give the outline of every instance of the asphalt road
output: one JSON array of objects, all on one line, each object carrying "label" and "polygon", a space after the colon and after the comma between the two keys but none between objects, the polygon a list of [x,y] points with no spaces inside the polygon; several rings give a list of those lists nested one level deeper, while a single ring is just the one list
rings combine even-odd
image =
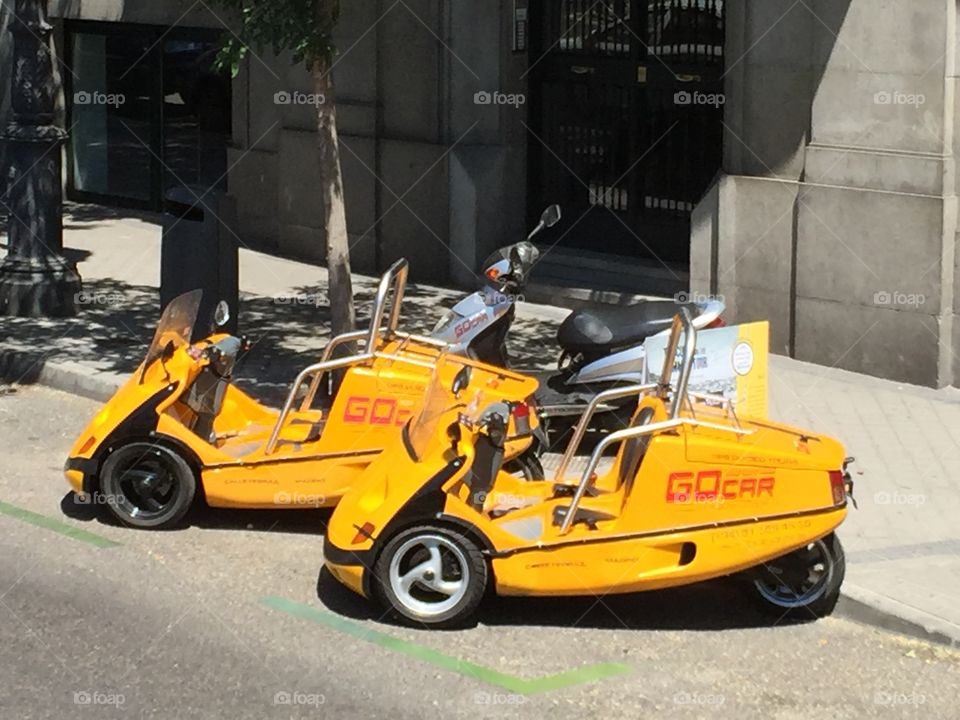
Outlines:
[{"label": "asphalt road", "polygon": [[[74,504],[59,471],[70,443],[97,407],[95,403],[40,388],[21,388],[0,398],[0,718],[142,717],[147,718],[552,718],[764,718],[956,718],[960,713],[960,653],[834,618],[808,624],[772,626],[753,612],[733,586],[723,582],[667,593],[551,601],[530,599],[486,602],[478,627],[450,633],[419,631],[395,626],[320,572],[325,513],[194,513],[186,530],[142,533],[105,522],[94,507]],[[70,537],[44,517],[93,533],[95,537]]]}]

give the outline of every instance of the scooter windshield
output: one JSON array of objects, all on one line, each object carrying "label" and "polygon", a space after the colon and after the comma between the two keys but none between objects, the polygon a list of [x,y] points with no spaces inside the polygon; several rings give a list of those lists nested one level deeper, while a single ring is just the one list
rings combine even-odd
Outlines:
[{"label": "scooter windshield", "polygon": [[168,345],[172,344],[174,349],[189,344],[197,317],[203,291],[198,289],[183,294],[177,297],[169,303],[163,312],[151,343],[146,355],[140,379],[142,384],[147,370],[156,360],[162,356]]}]

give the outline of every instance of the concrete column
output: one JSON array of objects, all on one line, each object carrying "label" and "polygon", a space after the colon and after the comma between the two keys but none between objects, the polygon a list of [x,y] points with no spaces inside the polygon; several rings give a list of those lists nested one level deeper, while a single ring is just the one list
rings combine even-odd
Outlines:
[{"label": "concrete column", "polygon": [[723,178],[696,211],[692,243],[694,289],[726,294],[735,321],[771,317],[773,350],[806,360],[910,382],[939,386],[954,382],[955,249],[956,237],[955,123],[956,7],[954,0],[872,2],[868,0],[823,0],[793,5],[786,0],[740,0],[729,4],[727,130]]}]

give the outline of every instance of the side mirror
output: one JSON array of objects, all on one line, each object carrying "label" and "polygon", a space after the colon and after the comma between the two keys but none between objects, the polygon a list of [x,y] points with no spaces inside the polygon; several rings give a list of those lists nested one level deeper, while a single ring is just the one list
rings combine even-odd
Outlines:
[{"label": "side mirror", "polygon": [[457,398],[459,398],[460,394],[469,386],[471,377],[472,369],[470,366],[463,366],[454,379],[451,389],[453,395]]},{"label": "side mirror", "polygon": [[228,302],[221,300],[215,308],[214,315],[214,323],[217,328],[223,327],[230,319],[230,312]]},{"label": "side mirror", "polygon": [[541,217],[541,221],[545,227],[549,228],[554,226],[562,219],[562,214],[560,206],[555,204],[548,207],[543,213]]}]

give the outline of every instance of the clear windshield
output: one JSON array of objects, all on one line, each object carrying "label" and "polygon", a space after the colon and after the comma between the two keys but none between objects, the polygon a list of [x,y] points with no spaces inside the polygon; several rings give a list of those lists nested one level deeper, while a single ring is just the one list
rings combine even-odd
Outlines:
[{"label": "clear windshield", "polygon": [[197,289],[178,296],[169,303],[162,314],[151,344],[147,352],[140,381],[142,382],[147,369],[152,363],[162,355],[166,346],[171,343],[176,348],[189,344],[197,317],[203,291]]},{"label": "clear windshield", "polygon": [[448,418],[450,423],[456,419],[450,411],[461,411],[470,416],[475,414],[482,395],[477,389],[468,387],[463,387],[459,398],[455,397],[452,391],[453,381],[464,366],[459,362],[447,360],[447,356],[444,352],[438,359],[425,392],[424,403],[420,412],[411,422],[408,436],[411,448],[418,461],[425,457],[431,443],[437,436],[441,419]]},{"label": "clear windshield", "polygon": [[430,442],[436,434],[439,422],[445,411],[456,402],[445,381],[446,357],[443,353],[438,359],[430,380],[425,390],[424,403],[419,414],[411,422],[409,429],[409,438],[411,447],[418,461],[424,457]]}]

